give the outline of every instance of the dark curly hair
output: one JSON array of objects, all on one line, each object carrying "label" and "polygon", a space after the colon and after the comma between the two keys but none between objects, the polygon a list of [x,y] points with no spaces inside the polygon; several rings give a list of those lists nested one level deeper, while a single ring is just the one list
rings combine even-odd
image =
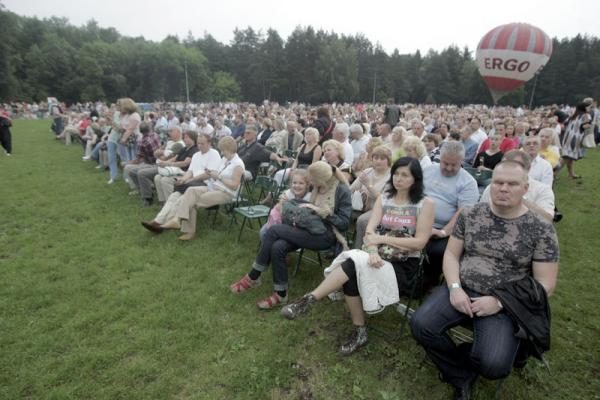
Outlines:
[{"label": "dark curly hair", "polygon": [[410,157],[403,157],[399,159],[391,166],[390,179],[387,185],[386,192],[390,198],[396,196],[397,191],[393,184],[393,178],[397,169],[401,167],[408,166],[410,172],[414,180],[413,184],[410,188],[408,193],[411,203],[415,204],[423,199],[424,195],[423,172],[420,163],[417,159]]}]

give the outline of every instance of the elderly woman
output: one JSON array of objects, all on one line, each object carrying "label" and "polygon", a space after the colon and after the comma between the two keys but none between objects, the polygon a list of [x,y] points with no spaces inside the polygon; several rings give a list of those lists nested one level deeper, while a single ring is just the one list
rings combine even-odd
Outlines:
[{"label": "elderly woman", "polygon": [[322,146],[323,148],[323,157],[326,162],[331,165],[339,169],[343,174],[348,182],[351,180],[351,166],[345,162],[345,153],[343,145],[339,141],[331,139],[324,142]]},{"label": "elderly woman", "polygon": [[400,126],[397,126],[392,129],[391,138],[391,142],[387,143],[386,145],[390,150],[392,154],[392,162],[394,162],[401,157],[405,156],[405,152],[403,147],[403,143],[405,139],[408,135],[406,129]]},{"label": "elderly woman", "polygon": [[432,160],[428,157],[426,149],[422,141],[419,137],[413,136],[409,136],[404,141],[403,146],[406,156],[416,158],[420,162],[422,170],[423,169],[432,164]]},{"label": "elderly woman", "polygon": [[287,136],[286,126],[285,121],[281,118],[276,118],[274,122],[274,130],[268,139],[266,140],[265,145],[266,146],[274,148],[276,153],[282,155],[286,147],[285,143],[285,139]]},{"label": "elderly woman", "polygon": [[178,239],[186,241],[195,238],[197,213],[196,208],[207,208],[221,204],[228,204],[234,199],[240,189],[244,168],[244,164],[237,154],[237,142],[231,137],[223,137],[219,142],[218,147],[223,156],[218,170],[206,171],[210,178],[205,186],[188,187],[180,198],[170,199],[175,193],[170,196],[167,202],[155,220],[165,219],[164,214],[174,216],[167,222],[158,226],[154,223],[141,223],[145,227],[154,232],[159,233],[166,229],[181,229],[183,234]]},{"label": "elderly woman", "polygon": [[249,273],[230,286],[231,292],[238,294],[261,285],[261,275],[271,263],[273,274],[274,292],[268,297],[257,302],[257,306],[262,309],[269,309],[287,302],[288,276],[286,261],[287,254],[299,248],[305,248],[315,250],[326,250],[335,245],[338,240],[342,241],[341,233],[345,232],[349,225],[352,211],[350,191],[339,169],[333,167],[322,161],[318,161],[308,167],[309,179],[313,187],[310,197],[311,202],[299,205],[314,211],[325,223],[326,229],[325,233],[316,235],[298,227],[285,224],[277,224],[270,227],[263,240],[258,254]]},{"label": "elderly woman", "polygon": [[294,319],[308,311],[317,301],[342,288],[354,327],[349,339],[338,349],[342,355],[349,355],[368,342],[368,338],[365,323],[365,311],[373,313],[381,311],[385,306],[399,301],[399,296],[409,294],[411,281],[419,266],[420,254],[430,236],[434,218],[434,205],[432,200],[424,197],[423,176],[419,161],[405,156],[394,163],[387,189],[376,201],[368,224],[364,250],[353,250],[344,252],[334,260],[325,279],[316,289],[290,304],[282,308],[281,313],[286,319]]}]

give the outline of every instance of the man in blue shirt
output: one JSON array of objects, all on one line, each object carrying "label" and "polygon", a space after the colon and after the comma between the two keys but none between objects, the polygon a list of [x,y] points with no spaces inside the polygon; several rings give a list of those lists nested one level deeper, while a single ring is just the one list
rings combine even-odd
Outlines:
[{"label": "man in blue shirt", "polygon": [[443,255],[450,235],[460,211],[465,207],[475,205],[479,198],[479,193],[475,179],[461,167],[464,160],[465,150],[461,142],[449,141],[444,144],[441,151],[439,164],[432,164],[423,170],[425,189],[425,195],[433,200],[435,205],[435,216],[432,231],[432,235],[426,247],[428,259],[425,269],[427,286],[433,286],[437,284],[442,270]]}]

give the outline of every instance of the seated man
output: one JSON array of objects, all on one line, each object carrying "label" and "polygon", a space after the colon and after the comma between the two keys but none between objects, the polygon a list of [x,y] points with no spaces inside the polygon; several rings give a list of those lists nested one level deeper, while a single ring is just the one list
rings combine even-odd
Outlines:
[{"label": "seated man", "polygon": [[245,179],[250,180],[254,179],[257,175],[260,164],[271,160],[275,160],[281,163],[287,161],[287,159],[279,157],[276,153],[268,150],[261,144],[257,140],[257,135],[258,131],[256,126],[248,124],[245,128],[243,135],[244,144],[239,148],[238,153],[246,168],[245,175]]},{"label": "seated man", "polygon": [[426,248],[428,262],[425,263],[426,279],[426,286],[437,286],[442,269],[443,256],[450,233],[462,208],[476,204],[479,197],[479,193],[475,179],[461,167],[464,157],[464,148],[461,142],[455,141],[447,141],[441,149],[440,154],[440,163],[431,165],[424,169],[425,194],[435,202],[435,218],[431,237]]},{"label": "seated man", "polygon": [[[152,184],[154,178],[158,173],[159,164],[154,163],[147,165],[143,168],[138,168],[134,170],[129,174],[124,169],[124,175],[130,186],[131,190],[130,194],[135,195],[139,193],[143,201],[144,206],[148,206],[152,204],[153,199]],[[169,139],[166,144],[156,149],[154,156],[155,160],[162,161],[170,160],[186,147],[185,143],[182,139],[182,131],[179,126],[175,126],[169,129]],[[188,166],[191,159],[186,162]]]},{"label": "seated man", "polygon": [[[195,186],[200,185],[209,178],[207,171],[218,169],[221,159],[219,154],[211,145],[211,137],[207,134],[199,134],[196,142],[198,151],[193,154],[189,163],[189,166],[183,176],[165,176],[158,174],[155,176],[154,181],[159,202],[163,203],[173,194],[174,186],[177,185]],[[180,152],[176,159],[183,158],[182,162],[187,159],[186,152]]]},{"label": "seated man", "polygon": [[539,136],[527,136],[523,144],[523,149],[529,156],[531,160],[531,166],[529,171],[529,175],[531,178],[536,180],[551,187],[553,183],[553,168],[549,161],[545,160],[539,153],[541,146],[541,140]]},{"label": "seated man", "polygon": [[[196,143],[197,141],[197,131],[189,130],[184,132],[183,139],[185,144],[185,148],[181,150],[176,154],[165,160],[157,160],[158,172],[153,178],[158,196],[159,200],[164,202],[169,195],[173,192],[173,186],[176,180],[181,177],[186,173],[194,155],[198,150]],[[143,193],[142,198],[152,198],[152,187],[150,179],[145,179],[142,186],[138,180],[138,185]]]},{"label": "seated man", "polygon": [[[123,171],[123,176],[131,178],[128,179],[131,189],[135,189],[137,185],[137,173],[145,169],[154,167],[156,162],[155,153],[160,147],[160,138],[155,132],[151,131],[149,123],[144,122],[140,124],[140,128],[139,129],[142,136],[138,144],[138,149],[136,158],[126,164]],[[144,197],[145,205],[150,205],[152,201],[145,198]],[[129,194],[137,194],[137,191],[133,192]]]},{"label": "seated man", "polygon": [[[555,202],[555,197],[551,187],[540,182],[532,178],[529,172],[528,189],[522,201],[529,209],[548,221],[551,222],[554,216]],[[521,164],[528,172],[530,168],[530,158],[527,153],[519,150],[511,150],[503,156],[503,161],[513,161]],[[491,184],[484,191],[479,202],[484,202],[489,203],[490,199]]]},{"label": "seated man", "polygon": [[[549,318],[546,295],[551,295],[556,285],[559,255],[558,240],[553,226],[528,209],[522,200],[528,189],[528,172],[519,162],[503,161],[494,169],[491,188],[491,201],[462,211],[455,225],[444,256],[444,274],[447,285],[439,286],[416,312],[410,322],[413,335],[440,371],[441,378],[455,388],[455,399],[469,399],[472,386],[479,375],[489,379],[499,379],[510,375],[520,344],[530,344],[516,336],[524,330],[541,353],[549,348]],[[474,343],[456,345],[448,335],[448,329],[466,322],[473,323]],[[534,323],[537,330],[534,334],[530,328]]]}]

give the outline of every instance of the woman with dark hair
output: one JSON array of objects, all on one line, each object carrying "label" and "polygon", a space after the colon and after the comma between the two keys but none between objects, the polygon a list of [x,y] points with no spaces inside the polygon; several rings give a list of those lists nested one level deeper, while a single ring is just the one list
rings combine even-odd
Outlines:
[{"label": "woman with dark hair", "polygon": [[317,118],[312,125],[319,131],[320,140],[319,144],[321,144],[328,140],[332,139],[332,133],[335,127],[335,123],[330,117],[329,113],[329,109],[326,105],[318,108],[317,113]]},{"label": "woman with dark hair", "polygon": [[327,270],[328,274],[325,279],[316,289],[290,304],[282,308],[281,313],[286,319],[293,319],[308,311],[315,302],[342,288],[354,327],[350,339],[339,348],[340,354],[349,355],[368,342],[368,338],[365,323],[365,312],[372,313],[382,311],[385,306],[398,302],[400,294],[408,294],[411,281],[419,265],[420,255],[430,236],[434,218],[434,205],[432,200],[424,197],[423,175],[419,161],[409,157],[403,157],[396,161],[391,169],[391,176],[387,188],[375,203],[365,236],[363,250],[351,250],[341,253]]},{"label": "woman with dark hair", "polygon": [[585,134],[585,131],[591,127],[591,119],[588,108],[591,104],[583,103],[578,104],[574,113],[566,122],[564,131],[561,136],[561,152],[563,160],[567,167],[569,177],[573,179],[577,179],[582,178],[574,173],[574,162],[584,157],[583,156],[582,140]]}]

